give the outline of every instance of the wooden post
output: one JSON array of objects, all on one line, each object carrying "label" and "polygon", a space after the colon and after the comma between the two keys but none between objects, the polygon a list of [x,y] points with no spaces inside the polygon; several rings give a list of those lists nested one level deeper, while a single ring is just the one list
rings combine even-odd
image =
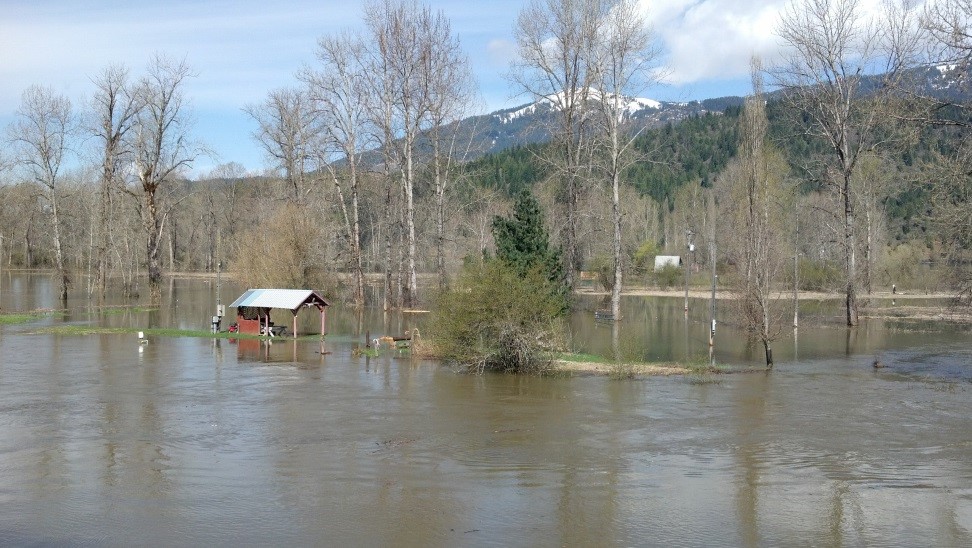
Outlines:
[{"label": "wooden post", "polygon": [[326,331],[326,309],[325,305],[320,307],[321,313],[321,334],[322,340],[325,335]]},{"label": "wooden post", "polygon": [[291,312],[293,312],[293,338],[296,339],[297,337],[297,313],[298,315],[297,309]]}]

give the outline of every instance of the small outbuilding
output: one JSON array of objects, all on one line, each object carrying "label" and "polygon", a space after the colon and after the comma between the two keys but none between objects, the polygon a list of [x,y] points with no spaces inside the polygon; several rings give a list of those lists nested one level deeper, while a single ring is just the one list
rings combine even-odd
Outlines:
[{"label": "small outbuilding", "polygon": [[326,308],[331,304],[315,291],[303,289],[249,289],[229,306],[237,308],[237,328],[240,333],[278,335],[282,327],[274,326],[270,318],[271,309],[286,309],[291,311],[293,315],[293,336],[297,337],[297,315],[304,308],[315,308],[320,312],[321,331],[322,337],[326,332]]},{"label": "small outbuilding", "polygon": [[659,255],[655,256],[654,271],[657,272],[663,269],[668,266],[680,267],[682,265],[682,261],[680,256],[670,256]]}]

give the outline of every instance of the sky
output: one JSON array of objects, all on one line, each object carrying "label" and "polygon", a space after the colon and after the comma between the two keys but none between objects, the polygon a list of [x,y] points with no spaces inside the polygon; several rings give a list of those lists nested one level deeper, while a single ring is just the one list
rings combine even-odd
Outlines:
[{"label": "sky", "polygon": [[[184,56],[196,75],[184,86],[194,117],[193,135],[213,151],[212,156],[197,160],[192,169],[200,177],[222,163],[237,162],[253,173],[262,172],[268,164],[252,135],[257,126],[242,109],[262,102],[271,90],[298,85],[294,74],[304,66],[313,66],[316,44],[319,37],[347,29],[362,29],[362,0],[235,0],[0,0],[0,127],[13,122],[24,90],[32,85],[48,86],[71,99],[76,108],[82,108],[95,92],[91,79],[110,64],[125,64],[136,77],[143,72],[150,57],[157,52],[178,59]],[[648,90],[644,95],[656,100],[681,101],[749,93],[749,58],[756,52],[770,61],[780,49],[773,30],[786,0],[640,0],[662,53],[666,82]],[[513,29],[518,14],[529,0],[426,0],[449,17],[479,84],[482,113],[529,102],[505,77],[515,56]]]}]

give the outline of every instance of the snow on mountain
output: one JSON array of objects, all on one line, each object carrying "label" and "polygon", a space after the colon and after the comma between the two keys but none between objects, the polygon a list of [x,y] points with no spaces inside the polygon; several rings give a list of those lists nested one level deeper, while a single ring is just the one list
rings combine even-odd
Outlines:
[{"label": "snow on mountain", "polygon": [[[550,110],[554,111],[562,109],[572,98],[567,96],[565,91],[544,97],[536,102],[492,114],[503,124],[509,124],[522,117],[532,115],[541,110]],[[619,108],[622,116],[632,117],[644,110],[658,110],[662,108],[662,103],[653,99],[622,96]],[[588,98],[595,100],[600,99],[600,92],[592,89],[588,91]],[[604,100],[612,101],[615,96],[611,94],[604,94]]]}]

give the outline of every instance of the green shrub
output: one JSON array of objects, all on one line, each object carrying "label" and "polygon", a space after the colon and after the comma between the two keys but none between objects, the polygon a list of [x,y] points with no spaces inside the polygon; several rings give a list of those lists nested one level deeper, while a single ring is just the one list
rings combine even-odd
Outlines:
[{"label": "green shrub", "polygon": [[661,269],[655,272],[655,280],[660,289],[665,290],[677,284],[684,275],[681,268],[674,265],[668,264]]},{"label": "green shrub", "polygon": [[451,288],[437,297],[430,322],[430,332],[434,355],[478,373],[488,370],[512,373],[543,374],[550,366],[549,351],[557,346],[561,317],[566,309],[563,297],[556,283],[549,280],[546,271],[539,266],[522,275],[514,267],[503,261],[495,259],[479,263],[466,265]]},{"label": "green shrub", "polygon": [[643,242],[634,253],[632,259],[632,269],[635,274],[641,276],[645,275],[653,270],[655,257],[658,253],[658,247],[655,242],[649,240]]},{"label": "green shrub", "polygon": [[[833,291],[838,289],[843,285],[844,275],[841,268],[837,265],[832,263],[819,261],[812,261],[805,258],[801,257],[799,263],[799,285],[801,290],[808,291]],[[792,284],[792,273],[787,269],[786,274],[789,279],[789,284]]]}]

